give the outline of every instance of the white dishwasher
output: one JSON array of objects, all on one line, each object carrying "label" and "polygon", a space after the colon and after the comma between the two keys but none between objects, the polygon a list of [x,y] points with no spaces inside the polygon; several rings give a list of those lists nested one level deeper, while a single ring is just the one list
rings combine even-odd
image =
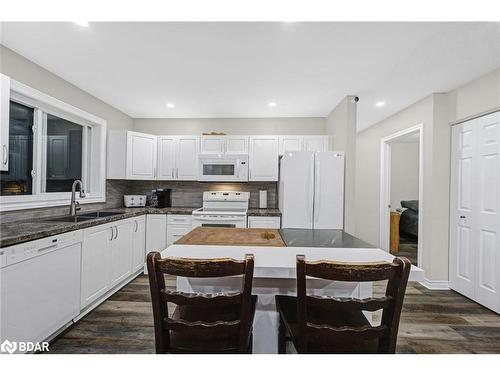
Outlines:
[{"label": "white dishwasher", "polygon": [[80,278],[82,231],[75,231],[0,249],[0,343],[4,340],[38,342],[45,340],[68,323],[80,313]]}]

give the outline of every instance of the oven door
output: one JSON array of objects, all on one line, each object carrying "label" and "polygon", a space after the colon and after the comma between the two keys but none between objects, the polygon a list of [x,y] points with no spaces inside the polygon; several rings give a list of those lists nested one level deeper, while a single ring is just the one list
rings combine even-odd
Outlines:
[{"label": "oven door", "polygon": [[223,155],[205,155],[201,154],[199,157],[199,172],[198,181],[226,181],[231,182],[244,181],[248,181],[248,159],[245,154],[240,157],[230,157]]},{"label": "oven door", "polygon": [[246,216],[233,216],[229,217],[208,215],[202,215],[198,216],[193,215],[192,220],[192,228],[201,227],[215,227],[238,228],[247,228],[247,220]]}]

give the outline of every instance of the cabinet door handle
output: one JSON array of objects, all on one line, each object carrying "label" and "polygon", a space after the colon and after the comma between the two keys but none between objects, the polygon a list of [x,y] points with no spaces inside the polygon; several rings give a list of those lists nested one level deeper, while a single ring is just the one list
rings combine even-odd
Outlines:
[{"label": "cabinet door handle", "polygon": [[176,168],[176,177],[178,180],[179,177],[178,168]]},{"label": "cabinet door handle", "polygon": [[2,150],[3,154],[2,157],[3,165],[7,165],[8,159],[8,152],[7,147],[4,143],[4,145],[2,145]]},{"label": "cabinet door handle", "polygon": [[114,231],[113,227],[109,228],[111,229],[111,236],[110,241],[112,241],[114,237]]},{"label": "cabinet door handle", "polygon": [[139,221],[135,220],[135,228],[134,232],[137,232],[138,228],[138,222]]},{"label": "cabinet door handle", "polygon": [[115,226],[116,233],[114,238],[115,240],[118,236],[118,228],[119,227]]},{"label": "cabinet door handle", "polygon": [[173,179],[174,177],[174,169],[172,166],[172,168],[171,175]]}]

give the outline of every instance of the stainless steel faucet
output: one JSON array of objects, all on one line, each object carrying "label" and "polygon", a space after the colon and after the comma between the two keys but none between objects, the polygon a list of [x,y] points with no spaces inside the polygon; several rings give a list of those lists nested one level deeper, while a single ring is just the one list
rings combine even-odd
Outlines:
[{"label": "stainless steel faucet", "polygon": [[79,195],[80,198],[85,198],[85,194],[81,180],[75,180],[72,185],[71,197],[70,208],[70,215],[72,216],[76,215],[76,211],[80,210],[79,204],[76,200],[75,194],[77,185],[79,185],[80,188]]}]

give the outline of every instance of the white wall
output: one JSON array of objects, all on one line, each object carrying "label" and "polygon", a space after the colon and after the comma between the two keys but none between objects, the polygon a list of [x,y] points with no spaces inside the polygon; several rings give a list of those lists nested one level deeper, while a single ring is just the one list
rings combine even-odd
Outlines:
[{"label": "white wall", "polygon": [[124,129],[133,130],[133,120],[127,115],[52,73],[0,44],[0,72],[20,82],[58,99],[106,120],[107,122],[108,130]]},{"label": "white wall", "polygon": [[391,152],[391,183],[390,190],[391,210],[395,210],[402,207],[400,203],[403,200],[418,200],[419,186],[419,142],[395,142],[390,144]]},{"label": "white wall", "polygon": [[163,119],[134,119],[134,128],[136,131],[154,134],[172,134],[176,135],[185,134],[200,134],[214,131],[229,134],[311,134],[325,134],[325,128],[326,122],[325,118],[212,118],[182,119],[167,118]]},{"label": "white wall", "polygon": [[422,265],[429,280],[436,281],[448,280],[449,191],[450,161],[450,144],[451,122],[489,110],[500,108],[500,69],[445,94],[433,94],[359,133],[357,137],[356,180],[356,215],[355,234],[362,239],[375,245],[379,245],[380,164],[380,139],[421,123],[423,124],[423,204],[421,208],[423,214]]},{"label": "white wall", "polygon": [[345,152],[345,183],[344,228],[347,233],[355,233],[355,194],[356,162],[356,142],[357,136],[356,132],[357,120],[357,105],[353,96],[346,96],[332,111],[326,119],[326,133],[332,135],[333,141],[332,150]]}]

